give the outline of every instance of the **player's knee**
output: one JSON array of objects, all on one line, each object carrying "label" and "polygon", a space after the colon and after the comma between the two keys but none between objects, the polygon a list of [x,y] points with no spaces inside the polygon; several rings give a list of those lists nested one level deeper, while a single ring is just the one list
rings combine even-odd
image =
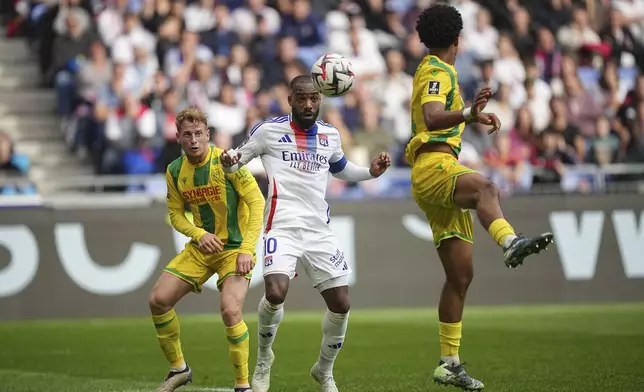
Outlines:
[{"label": "player's knee", "polygon": [[345,298],[339,298],[331,303],[327,304],[328,310],[334,313],[345,314],[349,312],[350,310],[350,302],[348,297],[343,297]]},{"label": "player's knee", "polygon": [[473,273],[470,272],[466,273],[462,273],[457,276],[453,276],[448,278],[448,282],[452,288],[460,297],[465,298],[468,289],[473,279]]},{"label": "player's knee", "polygon": [[265,294],[266,298],[271,304],[278,305],[284,303],[287,294],[288,288],[288,281],[289,279],[287,275],[270,275],[265,278]]},{"label": "player's knee", "polygon": [[226,304],[222,304],[221,309],[221,315],[222,319],[226,325],[232,326],[238,324],[242,319],[242,310],[240,305],[235,303],[230,303]]},{"label": "player's knee", "polygon": [[271,282],[270,285],[267,281],[266,287],[266,291],[265,295],[267,300],[272,304],[277,305],[284,303],[287,293],[287,287],[279,282]]},{"label": "player's knee", "polygon": [[154,314],[163,314],[168,312],[173,306],[172,302],[169,297],[165,295],[159,290],[153,290],[150,294],[148,302],[149,302],[149,307],[153,315]]},{"label": "player's knee", "polygon": [[342,286],[331,288],[326,290],[321,293],[329,310],[334,313],[344,314],[349,312],[350,308],[350,301],[347,286]]},{"label": "player's knee", "polygon": [[267,300],[272,304],[274,305],[278,305],[284,303],[286,296],[286,292],[282,291],[278,288],[274,288],[273,290],[269,290],[268,287],[265,294]]}]

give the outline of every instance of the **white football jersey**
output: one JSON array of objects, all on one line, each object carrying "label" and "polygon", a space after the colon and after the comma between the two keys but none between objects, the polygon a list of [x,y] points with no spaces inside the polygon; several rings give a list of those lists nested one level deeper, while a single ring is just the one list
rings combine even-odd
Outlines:
[{"label": "white football jersey", "polygon": [[333,126],[318,120],[309,130],[303,130],[292,120],[289,114],[261,122],[251,129],[249,137],[235,150],[241,153],[240,162],[245,165],[259,155],[269,180],[269,187],[264,219],[266,233],[273,228],[304,228],[311,229],[327,226],[330,220],[329,207],[325,199],[329,172],[336,173],[344,169],[347,162],[342,149],[340,132]]}]

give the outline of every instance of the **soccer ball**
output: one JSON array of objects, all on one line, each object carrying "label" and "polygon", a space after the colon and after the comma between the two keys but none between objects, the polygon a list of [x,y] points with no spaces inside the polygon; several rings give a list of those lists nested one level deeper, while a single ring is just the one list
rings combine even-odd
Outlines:
[{"label": "soccer ball", "polygon": [[343,56],[335,53],[326,53],[317,60],[313,65],[311,69],[311,76],[313,80],[315,88],[323,95],[329,97],[338,97],[347,93],[352,87],[354,80],[354,75],[350,61]]}]

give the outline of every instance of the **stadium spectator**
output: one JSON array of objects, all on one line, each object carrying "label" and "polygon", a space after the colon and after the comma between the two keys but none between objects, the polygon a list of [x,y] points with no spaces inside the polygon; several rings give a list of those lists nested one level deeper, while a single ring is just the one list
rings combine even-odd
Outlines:
[{"label": "stadium spectator", "polygon": [[537,32],[537,49],[535,52],[535,59],[540,69],[540,76],[547,82],[551,82],[553,78],[559,77],[562,53],[555,40],[552,31],[542,25]]},{"label": "stadium spectator", "polygon": [[[501,83],[509,87],[508,95],[517,96],[521,96],[523,92],[523,87],[522,85],[525,80],[526,76],[525,68],[514,46],[510,34],[501,34],[498,43],[498,57],[494,61],[494,71],[497,80]],[[516,111],[521,102],[514,103],[510,103]]]},{"label": "stadium spectator", "polygon": [[573,9],[572,24],[562,26],[557,32],[557,39],[564,50],[569,51],[574,51],[579,50],[582,46],[590,44],[599,44],[600,40],[599,35],[591,28],[590,23],[589,16],[586,9],[578,6]]},{"label": "stadium spectator", "polygon": [[425,54],[425,48],[421,42],[416,34],[411,34],[406,40],[404,44],[404,52],[406,63],[405,72],[410,75],[413,75],[418,65],[422,59]]},{"label": "stadium spectator", "polygon": [[[408,113],[405,106],[410,99],[412,91],[411,87],[413,78],[404,72],[406,66],[405,59],[400,51],[391,48],[385,55],[387,68],[387,72],[374,80],[371,86],[369,93],[372,98],[382,106],[382,119],[390,124],[393,136],[399,144],[405,143],[411,136],[411,126]],[[380,94],[384,91],[388,92],[385,94]]]},{"label": "stadium spectator", "polygon": [[212,60],[212,56],[209,54],[197,59],[194,69],[194,79],[188,82],[186,92],[188,104],[195,107],[204,112],[207,112],[210,102],[215,101],[219,94],[221,83],[220,77],[216,74]]},{"label": "stadium spectator", "polygon": [[558,97],[551,99],[550,105],[552,116],[553,116],[548,130],[560,134],[567,146],[574,149],[575,153],[582,161],[585,159],[586,151],[585,141],[579,131],[579,128],[570,123],[568,117],[565,99]]},{"label": "stadium spectator", "polygon": [[627,16],[626,22],[632,34],[640,41],[644,39],[644,1],[640,0],[613,0],[612,4],[615,9],[619,10],[622,14]]},{"label": "stadium spectator", "polygon": [[175,127],[176,114],[180,112],[183,106],[179,101],[179,95],[175,88],[169,88],[163,94],[160,101],[156,99],[153,104],[155,108],[156,126],[156,133],[155,138],[157,139],[154,145],[161,148],[160,161],[160,169],[165,167],[180,154],[180,147],[177,142],[176,135],[176,125]]},{"label": "stadium spectator", "polygon": [[468,84],[464,84],[463,93],[464,91],[466,99],[472,99],[480,89],[484,86],[490,87],[493,94],[497,94],[500,84],[495,75],[494,66],[494,61],[490,59],[477,62],[479,77],[475,79]]},{"label": "stadium spectator", "polygon": [[618,116],[619,121],[615,125],[625,134],[628,141],[626,149],[626,160],[632,162],[644,162],[644,75],[640,74],[637,79],[635,88],[627,96],[621,108],[619,109]]},{"label": "stadium spectator", "polygon": [[464,35],[463,44],[466,50],[472,52],[477,59],[482,60],[490,60],[496,58],[498,55],[499,32],[491,24],[491,17],[489,11],[484,8],[479,8],[476,18],[476,27]]},{"label": "stadium spectator", "polygon": [[298,45],[298,56],[306,65],[308,69],[324,51],[325,37],[324,25],[321,18],[312,12],[311,5],[309,0],[294,0],[291,13],[285,14],[282,21],[281,34],[284,36],[294,36]]},{"label": "stadium spectator", "polygon": [[462,146],[461,154],[459,156],[459,163],[460,163],[478,171],[484,172],[486,168],[483,163],[482,159],[475,147],[471,143],[467,141],[463,141]]},{"label": "stadium spectator", "polygon": [[338,33],[329,44],[329,50],[343,55],[349,59],[352,63],[354,72],[359,75],[361,80],[367,81],[372,80],[385,72],[386,65],[379,48],[375,34],[371,30],[367,29],[364,17],[358,13],[349,14],[349,26],[348,30]]},{"label": "stadium spectator", "polygon": [[14,179],[18,179],[27,175],[30,165],[29,158],[25,155],[14,152],[14,144],[10,136],[6,133],[0,131],[0,195],[4,196],[20,194],[33,194],[37,193],[35,187],[29,183],[25,184],[12,181]]},{"label": "stadium spectator", "polygon": [[567,106],[567,116],[571,124],[575,125],[579,130],[581,135],[588,140],[592,138],[596,135],[596,121],[603,113],[603,107],[601,98],[583,86],[576,72],[572,69],[572,73],[563,75],[563,81]]},{"label": "stadium spectator", "polygon": [[531,17],[529,13],[525,8],[520,7],[514,12],[513,23],[513,43],[521,59],[528,59],[533,56],[536,44],[535,39],[535,33],[534,31]]},{"label": "stadium spectator", "polygon": [[105,150],[101,164],[101,173],[111,174],[130,171],[124,165],[123,158],[125,153],[135,150],[157,134],[156,119],[152,110],[141,103],[137,96],[130,94],[125,94],[118,106],[110,107],[103,105],[97,105],[96,114],[104,129],[103,133],[106,142],[104,146]]},{"label": "stadium spectator", "polygon": [[221,86],[219,97],[217,100],[211,103],[208,113],[209,117],[209,124],[216,129],[218,134],[223,135],[227,135],[231,138],[239,133],[243,132],[246,122],[245,107],[239,102],[235,93],[235,89],[232,84],[226,83]]},{"label": "stadium spectator", "polygon": [[[534,79],[527,77],[524,83],[524,87],[526,92],[526,100],[525,104],[529,115],[533,124],[535,132],[542,132],[548,125],[551,118],[551,114],[549,106],[549,102],[551,94],[548,89],[538,90],[543,85],[539,85],[540,79]],[[518,125],[518,117],[517,119],[517,127]],[[521,109],[519,109],[520,114]]]},{"label": "stadium spectator", "polygon": [[536,136],[533,118],[530,112],[530,108],[527,106],[523,106],[517,113],[517,117],[514,128],[508,133],[509,139],[511,143],[510,146],[511,150],[522,156],[528,162],[534,154],[534,148],[537,144],[536,140]]},{"label": "stadium spectator", "polygon": [[512,97],[512,88],[510,84],[501,83],[493,99],[489,100],[486,110],[496,114],[501,122],[501,126],[499,130],[500,133],[508,132],[515,124],[515,109],[513,108]]},{"label": "stadium spectator", "polygon": [[392,132],[382,126],[380,107],[374,102],[368,102],[363,105],[361,124],[353,134],[353,141],[355,145],[351,150],[351,159],[355,162],[364,165],[369,163],[371,157],[376,156],[382,151],[390,151],[394,141]]},{"label": "stadium spectator", "polygon": [[596,136],[589,141],[589,155],[587,159],[588,163],[591,163],[599,165],[607,165],[616,161],[619,153],[620,140],[611,129],[609,120],[604,116],[602,116],[597,119],[596,128]]},{"label": "stadium spectator", "polygon": [[500,133],[494,137],[494,144],[492,148],[487,151],[484,156],[484,162],[491,170],[491,179],[496,183],[503,194],[508,195],[515,191],[526,192],[530,190],[533,179],[533,175],[529,159],[528,150],[521,148],[513,148],[512,143],[512,139],[508,133]]},{"label": "stadium spectator", "polygon": [[640,69],[644,69],[644,41],[635,37],[623,13],[617,8],[613,8],[610,12],[610,16],[608,24],[603,30],[602,37],[612,48],[611,55],[614,60],[621,66],[626,67],[632,67],[636,64]]},{"label": "stadium spectator", "polygon": [[64,117],[71,115],[73,109],[75,88],[74,75],[78,70],[83,57],[89,55],[89,49],[95,37],[91,29],[89,16],[82,8],[71,8],[60,13],[58,18],[64,18],[65,27],[54,28],[59,34],[54,41],[52,62],[46,73],[46,79],[55,78],[55,85],[58,102],[58,114]]}]

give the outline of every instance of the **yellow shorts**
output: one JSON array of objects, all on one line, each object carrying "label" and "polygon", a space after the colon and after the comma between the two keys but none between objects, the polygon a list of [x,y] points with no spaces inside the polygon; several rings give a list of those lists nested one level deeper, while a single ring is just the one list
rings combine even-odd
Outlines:
[{"label": "yellow shorts", "polygon": [[[195,244],[188,243],[183,251],[173,258],[163,270],[191,284],[194,292],[200,293],[203,285],[213,275],[217,273],[219,278],[217,282],[218,289],[225,279],[230,276],[242,276],[236,272],[236,260],[240,250],[230,250],[215,254],[203,254]],[[252,270],[249,274],[244,275],[249,281],[252,277]],[[253,267],[256,262],[256,258],[253,254]]]},{"label": "yellow shorts", "polygon": [[417,158],[412,169],[411,179],[413,196],[419,206],[424,212],[432,230],[435,245],[438,249],[443,239],[456,237],[473,244],[473,225],[470,210],[462,210],[454,204],[453,195],[457,179],[460,175],[477,172],[459,164],[456,158],[449,154],[443,153],[422,153]]}]

